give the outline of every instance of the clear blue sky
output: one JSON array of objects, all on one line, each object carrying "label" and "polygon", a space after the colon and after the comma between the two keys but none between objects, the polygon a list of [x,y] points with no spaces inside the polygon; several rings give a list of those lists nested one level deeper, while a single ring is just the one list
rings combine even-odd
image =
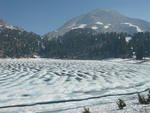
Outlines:
[{"label": "clear blue sky", "polygon": [[108,10],[115,10],[127,16],[144,19],[150,22],[150,13],[149,15],[150,9],[150,0],[0,0],[0,19],[2,19],[8,23],[17,26],[21,27],[28,31],[32,31],[37,33],[40,34],[44,34],[48,32],[56,29],[62,25],[68,20],[74,17],[87,12],[93,10],[97,8],[100,8]]}]

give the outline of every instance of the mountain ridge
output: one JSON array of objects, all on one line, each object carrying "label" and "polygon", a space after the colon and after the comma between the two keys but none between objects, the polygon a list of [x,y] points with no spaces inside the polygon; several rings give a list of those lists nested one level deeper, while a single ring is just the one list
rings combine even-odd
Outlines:
[{"label": "mountain ridge", "polygon": [[6,23],[5,21],[1,20],[0,21],[0,28],[3,29],[16,29],[17,31],[18,28]]},{"label": "mountain ridge", "polygon": [[91,11],[87,13],[83,14],[79,16],[74,17],[68,21],[62,26],[55,31],[45,34],[45,36],[50,38],[61,36],[73,29],[82,28],[90,28],[97,31],[98,32],[116,32],[120,33],[121,32],[125,32],[129,34],[133,34],[139,32],[145,32],[150,31],[150,22],[145,21],[145,20],[134,18],[129,17],[125,16],[120,13],[116,11],[110,11],[97,8],[97,9]]}]

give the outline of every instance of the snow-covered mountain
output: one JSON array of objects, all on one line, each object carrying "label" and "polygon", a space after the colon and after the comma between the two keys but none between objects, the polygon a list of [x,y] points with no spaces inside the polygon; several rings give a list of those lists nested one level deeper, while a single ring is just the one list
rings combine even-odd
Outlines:
[{"label": "snow-covered mountain", "polygon": [[100,9],[96,9],[86,14],[81,15],[73,18],[67,22],[61,27],[53,32],[50,32],[45,35],[49,37],[50,38],[60,36],[69,31],[75,29],[82,28],[80,29],[86,28],[90,28],[97,31],[98,32],[116,32],[120,33],[121,32],[125,32],[131,34],[138,32],[143,32],[150,31],[150,23],[143,20],[130,18],[123,15],[118,12],[114,11],[108,11]]},{"label": "snow-covered mountain", "polygon": [[10,30],[18,29],[18,28],[13,26],[6,23],[2,20],[0,20],[0,30],[5,29],[12,29]]}]

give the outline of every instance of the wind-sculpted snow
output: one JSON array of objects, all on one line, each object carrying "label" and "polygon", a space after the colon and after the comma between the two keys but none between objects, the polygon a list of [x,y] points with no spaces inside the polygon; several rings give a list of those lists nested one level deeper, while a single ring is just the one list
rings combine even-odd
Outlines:
[{"label": "wind-sculpted snow", "polygon": [[[3,108],[4,111],[11,112],[14,110],[16,112],[21,109],[22,112],[28,109],[33,110],[38,112],[51,111],[57,111],[86,105],[90,105],[108,103],[114,102],[118,94],[124,95],[128,94],[132,95],[132,93],[146,89],[150,87],[150,62],[141,63],[137,63],[133,61],[123,60],[115,60],[93,61],[67,60],[62,60],[40,59],[0,59],[0,108]],[[99,98],[93,98],[97,96]]]}]

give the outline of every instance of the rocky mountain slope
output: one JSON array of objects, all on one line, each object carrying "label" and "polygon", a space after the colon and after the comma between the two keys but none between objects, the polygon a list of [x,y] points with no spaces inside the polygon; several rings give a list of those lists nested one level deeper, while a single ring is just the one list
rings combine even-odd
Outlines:
[{"label": "rocky mountain slope", "polygon": [[81,29],[86,28],[90,28],[98,32],[118,32],[116,33],[124,32],[130,34],[136,33],[139,32],[143,32],[150,31],[150,23],[143,20],[130,18],[123,15],[118,12],[114,11],[108,11],[100,9],[96,9],[92,11],[82,15],[75,17],[68,21],[61,27],[55,31],[54,32],[50,32],[45,35],[46,36],[50,38],[57,37],[62,35],[71,30],[81,28]]}]

